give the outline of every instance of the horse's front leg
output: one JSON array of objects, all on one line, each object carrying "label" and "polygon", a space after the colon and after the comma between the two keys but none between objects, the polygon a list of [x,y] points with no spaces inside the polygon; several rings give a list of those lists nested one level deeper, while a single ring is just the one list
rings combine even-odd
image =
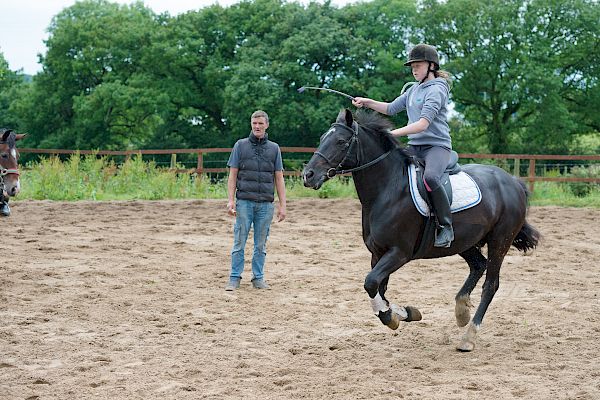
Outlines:
[{"label": "horse's front leg", "polygon": [[385,298],[385,293],[390,274],[410,260],[399,248],[395,247],[387,251],[379,258],[373,256],[372,263],[372,269],[365,279],[364,287],[370,298],[373,311],[383,324],[394,330],[398,328],[400,321],[408,322],[421,320],[422,316],[417,308],[409,306],[403,307],[391,304]]}]

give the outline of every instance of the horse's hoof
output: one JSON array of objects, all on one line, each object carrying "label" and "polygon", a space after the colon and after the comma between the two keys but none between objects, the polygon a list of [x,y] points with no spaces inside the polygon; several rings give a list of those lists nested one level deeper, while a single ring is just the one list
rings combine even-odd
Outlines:
[{"label": "horse's hoof", "polygon": [[391,308],[383,312],[379,312],[378,317],[383,324],[393,330],[397,330],[402,319],[400,315]]},{"label": "horse's hoof", "polygon": [[410,306],[405,306],[405,309],[408,315],[406,319],[404,320],[405,322],[418,321],[422,320],[422,315],[418,309],[414,307]]},{"label": "horse's hoof", "polygon": [[466,340],[462,340],[460,344],[457,346],[457,350],[461,352],[470,352],[474,350],[475,345],[473,342]]},{"label": "horse's hoof", "polygon": [[471,318],[470,313],[470,308],[472,305],[469,298],[463,298],[456,299],[455,312],[455,316],[458,327],[462,327],[466,326],[469,322]]},{"label": "horse's hoof", "polygon": [[466,326],[469,322],[471,317],[470,314],[470,309],[466,308],[459,309],[458,304],[455,309],[455,315],[457,326],[462,328]]},{"label": "horse's hoof", "polygon": [[457,350],[463,352],[472,352],[475,347],[475,342],[478,330],[479,330],[479,326],[472,324],[470,324],[468,328],[457,347]]},{"label": "horse's hoof", "polygon": [[391,313],[391,318],[388,324],[387,325],[390,329],[395,330],[397,330],[399,326],[401,320],[398,314],[394,312]]}]

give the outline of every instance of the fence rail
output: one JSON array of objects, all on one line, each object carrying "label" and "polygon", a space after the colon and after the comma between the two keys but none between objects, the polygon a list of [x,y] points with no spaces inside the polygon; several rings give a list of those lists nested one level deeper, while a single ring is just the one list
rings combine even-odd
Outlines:
[{"label": "fence rail", "polygon": [[[520,154],[494,154],[460,153],[459,159],[483,159],[514,160],[514,166],[513,173],[529,183],[530,190],[534,191],[534,181],[576,182],[600,183],[600,177],[594,178],[572,177],[552,177],[540,176],[536,174],[536,160],[574,161],[600,161],[600,155],[542,155]],[[44,154],[50,155],[93,154],[104,156],[124,156],[128,158],[134,155],[171,155],[171,167],[175,169],[177,154],[197,154],[197,161],[196,168],[177,171],[202,174],[209,173],[226,173],[228,168],[204,168],[204,155],[214,153],[230,153],[232,148],[172,149],[138,150],[115,151],[105,150],[77,150],[20,148],[19,152],[23,153]],[[312,153],[317,149],[310,147],[281,147],[282,153]],[[520,176],[521,160],[529,160],[526,176]],[[300,176],[300,171],[284,171],[286,176]]]}]

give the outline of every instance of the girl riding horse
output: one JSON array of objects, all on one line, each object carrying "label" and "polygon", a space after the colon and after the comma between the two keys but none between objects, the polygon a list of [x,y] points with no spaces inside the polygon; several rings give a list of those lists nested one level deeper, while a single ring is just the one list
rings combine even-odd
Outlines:
[{"label": "girl riding horse", "polygon": [[393,136],[408,136],[411,152],[417,157],[423,160],[425,165],[424,175],[424,182],[433,206],[438,224],[435,241],[435,247],[449,247],[454,239],[449,200],[445,190],[442,186],[441,178],[449,162],[452,148],[451,140],[447,118],[448,109],[447,105],[450,88],[450,81],[448,73],[440,71],[439,56],[435,48],[426,44],[419,44],[410,51],[409,58],[404,65],[410,66],[414,77],[418,82],[390,103],[377,101],[367,98],[357,97],[353,99],[353,104],[358,107],[366,107],[387,115],[394,115],[403,110],[407,110],[409,121],[407,126],[390,131]]}]

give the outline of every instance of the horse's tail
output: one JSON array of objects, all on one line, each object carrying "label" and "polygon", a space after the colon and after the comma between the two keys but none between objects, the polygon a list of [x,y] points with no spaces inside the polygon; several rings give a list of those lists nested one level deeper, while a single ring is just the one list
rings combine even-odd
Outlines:
[{"label": "horse's tail", "polygon": [[[520,251],[527,252],[528,250],[532,250],[537,246],[541,236],[540,232],[531,225],[526,221],[518,233],[513,241],[512,245]],[[518,181],[525,192],[527,202],[528,202],[530,193],[526,185],[523,181],[519,179]]]},{"label": "horse's tail", "polygon": [[525,223],[513,241],[512,245],[519,250],[525,252],[529,250],[533,250],[537,245],[541,236],[538,230],[536,229],[526,221]]}]

